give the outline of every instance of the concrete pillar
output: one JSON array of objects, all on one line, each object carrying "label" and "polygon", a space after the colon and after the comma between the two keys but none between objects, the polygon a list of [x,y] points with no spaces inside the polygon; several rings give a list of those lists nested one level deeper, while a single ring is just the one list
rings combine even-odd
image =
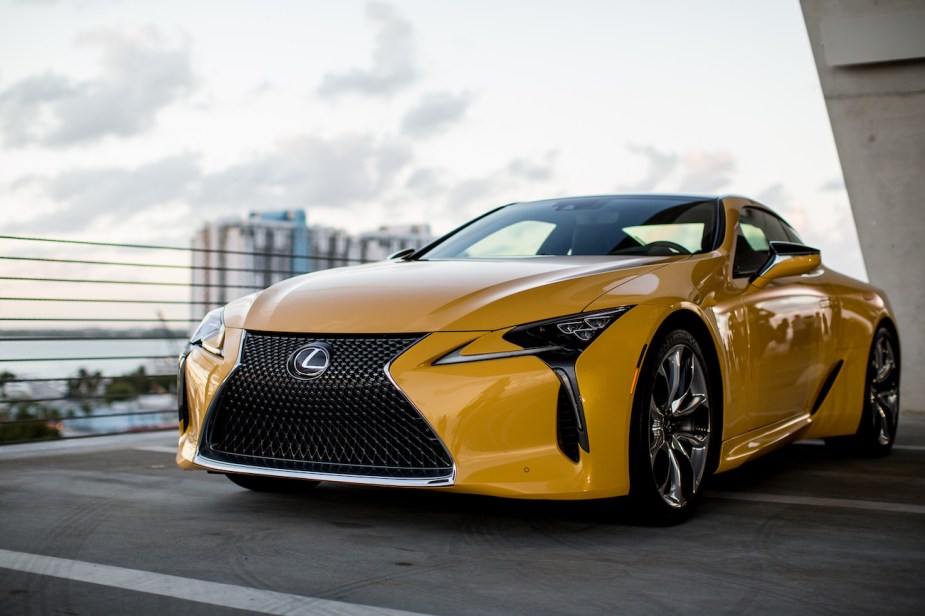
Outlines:
[{"label": "concrete pillar", "polygon": [[864,259],[871,282],[887,291],[897,315],[903,356],[902,407],[907,410],[925,411],[925,285],[925,2],[918,0],[800,0],[858,232]]}]

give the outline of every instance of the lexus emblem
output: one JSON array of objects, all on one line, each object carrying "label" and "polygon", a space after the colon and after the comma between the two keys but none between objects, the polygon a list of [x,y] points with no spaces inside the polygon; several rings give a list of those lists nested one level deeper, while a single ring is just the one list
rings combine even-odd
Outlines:
[{"label": "lexus emblem", "polygon": [[313,379],[322,375],[330,367],[331,357],[331,347],[325,343],[315,342],[300,348],[291,355],[287,363],[287,368],[291,375],[300,379]]}]

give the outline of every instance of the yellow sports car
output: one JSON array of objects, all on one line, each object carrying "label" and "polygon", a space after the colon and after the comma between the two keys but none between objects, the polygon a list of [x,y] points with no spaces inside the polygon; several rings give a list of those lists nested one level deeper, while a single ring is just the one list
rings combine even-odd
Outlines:
[{"label": "yellow sports car", "polygon": [[821,438],[862,455],[886,455],[894,442],[899,411],[900,350],[894,316],[882,291],[824,268],[818,250],[805,246],[790,225],[764,206],[744,197],[658,195],[574,197],[512,204],[491,211],[417,251],[403,251],[385,262],[318,272],[293,278],[207,314],[180,359],[178,465],[224,473],[235,483],[254,490],[300,490],[322,481],[426,488],[518,498],[589,499],[624,496],[653,523],[672,523],[688,516],[702,494],[705,479],[795,440]]}]

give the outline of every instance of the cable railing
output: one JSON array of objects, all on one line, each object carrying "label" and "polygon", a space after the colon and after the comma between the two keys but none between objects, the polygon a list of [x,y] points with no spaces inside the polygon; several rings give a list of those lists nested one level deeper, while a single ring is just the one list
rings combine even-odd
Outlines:
[{"label": "cable railing", "polygon": [[[0,256],[0,261],[22,261],[42,263],[50,263],[124,267],[143,268],[154,268],[178,270],[192,270],[222,272],[253,273],[254,268],[240,268],[213,266],[200,266],[176,264],[113,261],[52,258],[5,256]],[[331,257],[318,257],[319,259],[330,260],[347,264],[355,261],[351,259]],[[261,272],[276,274],[284,274],[290,270],[268,269],[260,269]]]},{"label": "cable railing", "polygon": [[0,276],[0,280],[39,282],[56,282],[72,284],[105,284],[128,285],[159,286],[175,286],[198,288],[234,288],[238,289],[251,288],[247,285],[223,285],[212,283],[193,283],[153,281],[107,280],[103,279],[48,278],[22,277],[12,276]]},{"label": "cable railing", "polygon": [[[238,250],[192,247],[170,246],[144,244],[116,243],[66,239],[0,235],[0,240],[6,240],[30,242],[38,242],[48,244],[65,244],[100,247],[112,247],[124,249],[137,249],[184,252],[189,253],[204,253],[230,255],[279,257],[280,255],[273,251],[242,251]],[[308,253],[304,254],[286,254],[285,258],[298,259],[331,259],[346,262],[363,263],[369,261],[363,258],[315,253]]]},{"label": "cable railing", "polygon": [[177,358],[191,331],[208,310],[290,276],[329,267],[369,262],[352,256],[320,253],[292,254],[273,251],[222,249],[0,235],[0,444],[18,443],[177,428],[176,373]]}]

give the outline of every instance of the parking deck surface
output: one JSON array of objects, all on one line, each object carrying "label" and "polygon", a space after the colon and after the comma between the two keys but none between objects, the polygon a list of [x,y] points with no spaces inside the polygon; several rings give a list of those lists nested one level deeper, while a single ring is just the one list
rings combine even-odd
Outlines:
[{"label": "parking deck surface", "polygon": [[696,518],[680,526],[656,529],[634,524],[617,508],[598,504],[518,501],[423,491],[323,484],[315,491],[300,496],[247,493],[220,476],[177,470],[173,461],[174,434],[164,433],[0,449],[0,614],[295,614],[611,614],[690,613],[923,614],[925,605],[925,413],[905,413],[895,451],[886,459],[843,459],[818,443],[796,444],[712,481]]}]

